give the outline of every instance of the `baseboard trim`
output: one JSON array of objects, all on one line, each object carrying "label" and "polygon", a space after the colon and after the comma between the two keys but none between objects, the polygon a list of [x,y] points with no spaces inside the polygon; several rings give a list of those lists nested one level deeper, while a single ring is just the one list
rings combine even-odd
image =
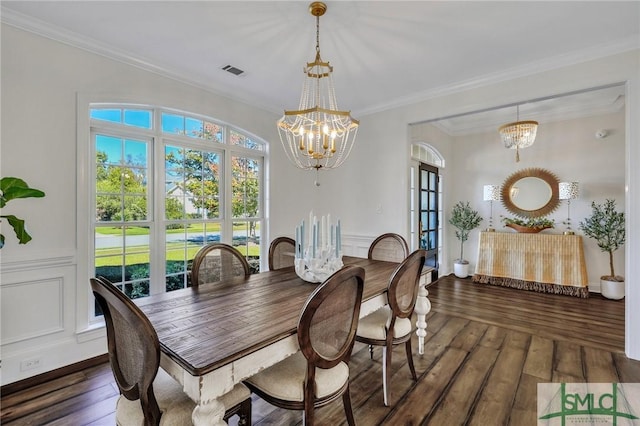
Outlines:
[{"label": "baseboard trim", "polygon": [[4,397],[7,395],[29,388],[41,383],[47,382],[70,374],[108,362],[109,356],[107,353],[72,364],[53,370],[15,382],[0,387],[0,394]]}]

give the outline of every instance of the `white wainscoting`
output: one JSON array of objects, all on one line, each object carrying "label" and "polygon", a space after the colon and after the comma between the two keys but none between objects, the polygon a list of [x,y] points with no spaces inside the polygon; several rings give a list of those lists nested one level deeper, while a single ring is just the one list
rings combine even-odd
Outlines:
[{"label": "white wainscoting", "polygon": [[368,254],[369,247],[374,240],[378,236],[348,235],[342,235],[342,246],[343,254],[349,256],[353,256],[366,258]]},{"label": "white wainscoting", "polygon": [[76,270],[75,255],[69,254],[52,253],[48,256],[32,260],[3,258],[0,282],[1,319],[2,385],[13,382],[74,363],[105,352],[104,332],[89,342],[79,342],[76,333]]},{"label": "white wainscoting", "polygon": [[55,270],[56,275],[39,279],[9,283],[3,283],[0,289],[2,328],[2,342],[3,346],[64,331],[64,280],[67,273],[64,269]]}]

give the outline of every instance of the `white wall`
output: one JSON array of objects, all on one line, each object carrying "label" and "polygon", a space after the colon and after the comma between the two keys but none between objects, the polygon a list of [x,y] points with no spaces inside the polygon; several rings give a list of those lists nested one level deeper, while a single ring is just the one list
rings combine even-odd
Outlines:
[{"label": "white wall", "polygon": [[[15,200],[3,210],[3,214],[15,214],[25,220],[33,239],[28,245],[19,245],[3,220],[3,233],[7,239],[2,252],[2,271],[0,292],[2,305],[2,384],[67,365],[105,352],[106,348],[103,329],[93,330],[88,322],[89,289],[86,262],[87,254],[81,250],[83,236],[76,233],[78,221],[85,221],[90,212],[81,207],[78,213],[78,189],[86,185],[84,171],[77,169],[77,139],[83,133],[77,127],[78,100],[133,101],[175,108],[210,116],[242,128],[270,142],[278,141],[275,123],[279,116],[209,93],[198,88],[116,61],[34,35],[3,24],[1,36],[2,72],[1,175],[22,177],[30,186],[46,191],[45,199]],[[271,177],[273,203],[280,206],[288,193],[279,189],[291,184],[276,170],[284,164],[282,149],[271,146],[272,166],[276,171]],[[20,362],[35,359],[39,360],[35,368],[21,372]]]},{"label": "white wall", "polygon": [[[618,83],[626,83],[625,129],[625,207],[627,231],[627,242],[625,248],[626,308],[626,323],[625,353],[631,358],[640,360],[640,310],[632,308],[640,304],[640,261],[640,209],[640,130],[636,120],[640,113],[640,49],[550,70],[543,71],[499,83],[474,85],[473,82],[463,85],[463,89],[411,105],[362,117],[359,141],[364,141],[369,149],[374,150],[403,136],[407,145],[411,143],[406,124],[423,122],[451,115],[477,111],[501,105],[514,104],[528,100],[548,97]],[[361,178],[371,189],[388,178],[396,179],[386,173],[379,173],[382,169],[387,170],[387,163],[398,164],[404,161],[405,147],[398,147],[397,154],[387,157],[384,167],[372,166],[370,172]],[[447,178],[444,183],[444,191],[447,195],[450,188],[455,187],[455,179],[464,179],[464,164],[447,163]],[[401,227],[405,225],[405,218],[393,218],[395,222],[385,224],[391,227]],[[394,195],[392,201],[399,205],[407,205],[406,198]],[[451,206],[455,199],[445,196],[444,205]],[[363,188],[345,187],[344,191],[355,193]],[[374,235],[383,229],[379,224],[369,231]],[[443,148],[437,147],[447,159],[452,157]],[[355,222],[357,214],[348,217]],[[393,168],[391,173],[397,173],[397,168]]]},{"label": "white wall", "polygon": [[[449,145],[449,156],[444,159],[456,170],[448,187],[445,209],[445,222],[453,204],[458,201],[469,201],[472,207],[479,212],[484,219],[479,228],[470,234],[470,238],[465,244],[465,257],[471,262],[470,271],[474,271],[478,253],[479,230],[488,226],[490,213],[490,203],[483,201],[483,188],[484,184],[501,185],[508,176],[523,169],[535,167],[545,169],[556,175],[560,181],[577,181],[580,185],[579,199],[572,200],[571,209],[572,228],[579,236],[578,223],[591,213],[591,200],[601,204],[607,198],[615,199],[619,211],[625,211],[625,114],[622,110],[617,113],[551,123],[541,123],[534,146],[520,151],[521,162],[515,162],[515,151],[504,148],[496,131],[479,134],[454,137],[442,133],[431,123],[413,125],[409,128],[411,141],[429,143],[441,149],[444,144]],[[590,290],[599,291],[599,277],[609,273],[608,254],[601,252],[594,240],[584,238],[584,245]],[[447,221],[445,236],[447,240],[443,273],[450,271],[452,261],[459,256],[459,241],[455,240],[454,231]],[[547,217],[556,221],[556,229],[542,231],[546,233],[562,233],[567,227],[561,223],[567,218],[567,201],[561,201],[558,208]],[[493,203],[493,226],[498,231],[514,232],[503,227],[500,221],[501,216],[513,217],[498,200]],[[614,255],[616,274],[624,274],[624,247]],[[595,131],[608,128],[610,135],[603,139],[594,138]],[[451,168],[445,167],[449,173]]]},{"label": "white wall", "polygon": [[[293,234],[293,226],[313,208],[319,215],[329,213],[342,219],[345,240],[351,253],[360,255],[374,236],[390,231],[408,235],[408,169],[410,160],[408,124],[453,114],[616,82],[629,81],[626,116],[626,205],[629,241],[626,246],[627,306],[640,304],[640,264],[629,260],[640,257],[640,185],[640,148],[636,117],[640,116],[639,56],[637,51],[558,70],[539,73],[524,79],[472,89],[432,99],[418,104],[360,117],[361,125],[354,150],[341,169],[320,173],[320,187],[315,187],[315,173],[299,171],[289,164],[283,154],[274,124],[278,116],[177,81],[4,25],[1,30],[2,142],[0,164],[2,176],[19,176],[48,194],[44,199],[14,201],[3,213],[15,213],[24,218],[34,239],[28,245],[18,246],[3,226],[9,240],[1,252],[2,344],[2,385],[50,370],[105,352],[106,347],[102,331],[88,331],[81,328],[87,322],[85,305],[89,292],[82,260],[88,255],[79,251],[76,223],[89,213],[79,206],[77,186],[84,186],[84,171],[76,169],[77,101],[81,98],[120,98],[197,112],[234,124],[270,142],[269,220],[270,236]],[[640,312],[627,309],[627,354],[640,360]],[[456,178],[464,179],[464,168],[447,161],[445,191],[456,186]],[[437,147],[446,159],[455,158],[454,143]],[[40,359],[40,365],[27,371],[20,371],[20,361]],[[448,198],[444,205],[450,205],[454,198]]]},{"label": "white wall", "polygon": [[[627,242],[625,248],[626,308],[626,355],[634,359],[640,359],[640,311],[631,307],[640,305],[640,263],[636,261],[640,256],[640,166],[640,131],[636,120],[640,114],[640,49],[588,61],[582,63],[539,72],[522,77],[491,84],[468,84],[461,90],[436,96],[426,101],[360,117],[357,147],[343,169],[330,177],[332,191],[322,194],[326,205],[333,206],[347,199],[353,209],[342,213],[346,231],[373,236],[390,229],[403,230],[403,235],[407,235],[407,218],[406,214],[407,194],[401,187],[406,179],[408,148],[412,141],[407,129],[409,124],[506,105],[619,83],[626,83],[625,129],[625,186],[624,201],[620,199],[619,204],[624,205],[627,222]],[[456,163],[453,146],[442,145],[436,146],[447,160],[444,183],[444,193],[449,194],[449,188],[455,188],[458,180],[466,180],[464,169],[466,160]],[[381,210],[392,214],[371,215],[372,201],[380,198],[378,188],[392,188],[396,192],[385,194]],[[457,200],[450,195],[445,195],[444,206],[450,206]],[[392,151],[388,144],[399,144]],[[360,155],[369,164],[363,164]],[[524,150],[523,159],[529,154]],[[357,210],[364,205],[366,210]]]}]

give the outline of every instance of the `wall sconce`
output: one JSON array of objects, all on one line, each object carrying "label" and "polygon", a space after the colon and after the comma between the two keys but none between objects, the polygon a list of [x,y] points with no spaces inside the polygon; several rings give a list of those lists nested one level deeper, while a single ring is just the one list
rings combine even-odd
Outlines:
[{"label": "wall sconce", "polygon": [[491,232],[496,231],[492,226],[492,219],[493,215],[492,210],[492,204],[494,200],[500,200],[500,185],[484,185],[483,192],[483,197],[484,201],[490,201],[490,213],[489,226],[486,231]]},{"label": "wall sconce", "polygon": [[566,235],[574,235],[574,233],[571,229],[570,208],[570,204],[572,199],[577,199],[579,192],[579,186],[578,182],[559,182],[559,200],[567,200],[568,211],[566,225],[567,223],[567,230],[563,233]]}]

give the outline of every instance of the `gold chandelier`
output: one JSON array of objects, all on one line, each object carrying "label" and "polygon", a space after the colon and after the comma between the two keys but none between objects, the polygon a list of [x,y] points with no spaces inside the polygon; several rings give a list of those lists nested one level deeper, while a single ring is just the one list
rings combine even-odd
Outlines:
[{"label": "gold chandelier", "polygon": [[323,2],[312,2],[309,7],[310,13],[316,17],[316,54],[314,62],[308,62],[304,70],[306,75],[298,109],[289,111],[285,110],[284,115],[277,123],[281,141],[287,157],[299,168],[309,170],[331,169],[340,166],[348,156],[353,146],[359,124],[358,120],[351,117],[350,111],[342,111],[338,110],[332,77],[333,67],[327,62],[323,62],[320,55],[319,40],[319,17],[325,14],[327,7]]},{"label": "gold chandelier", "polygon": [[517,106],[517,113],[516,122],[509,123],[499,127],[498,131],[505,146],[507,148],[516,150],[516,162],[520,162],[519,149],[531,146],[534,142],[536,137],[538,122],[536,121],[519,121],[519,106]]}]

